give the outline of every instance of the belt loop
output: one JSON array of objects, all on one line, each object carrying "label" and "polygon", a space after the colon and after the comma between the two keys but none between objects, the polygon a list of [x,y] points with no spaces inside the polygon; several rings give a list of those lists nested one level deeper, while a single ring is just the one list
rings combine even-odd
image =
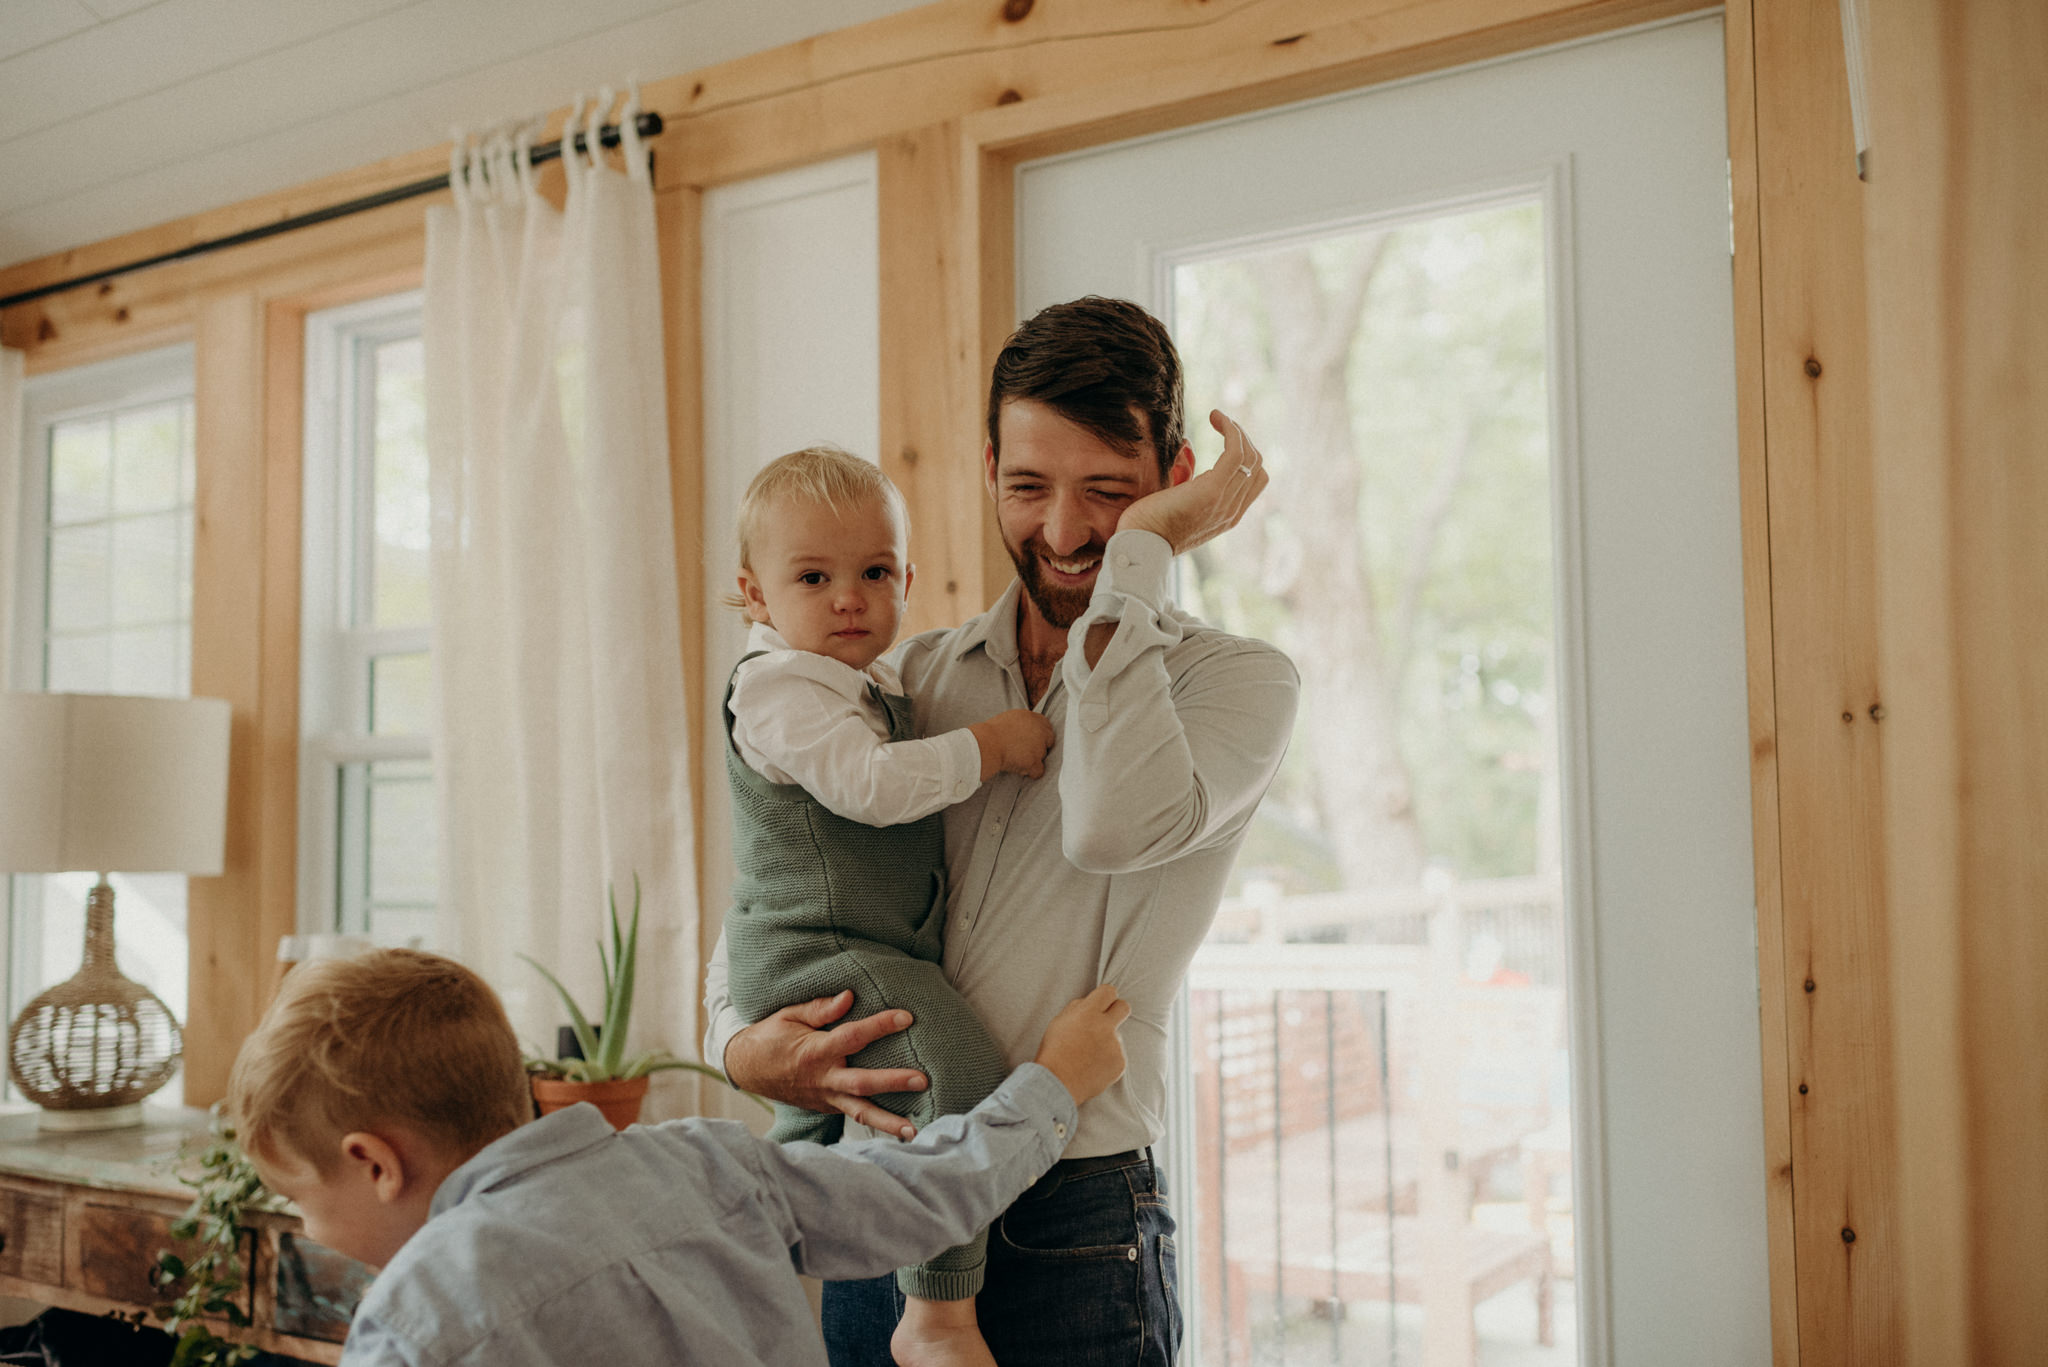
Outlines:
[{"label": "belt loop", "polygon": [[1147,1173],[1150,1193],[1155,1195],[1159,1194],[1158,1168],[1152,1152],[1152,1148],[1149,1144],[1142,1150],[1147,1166]]}]

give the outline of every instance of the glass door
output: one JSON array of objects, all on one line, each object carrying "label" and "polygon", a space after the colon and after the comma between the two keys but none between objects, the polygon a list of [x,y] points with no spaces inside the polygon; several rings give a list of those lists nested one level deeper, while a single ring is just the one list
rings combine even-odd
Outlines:
[{"label": "glass door", "polygon": [[[1244,526],[1179,562],[1183,606],[1288,651],[1304,680],[1299,727],[1187,983],[1171,1173],[1195,1363],[1420,1364],[1436,1367],[1761,1360],[1768,1356],[1720,29],[1709,17],[1027,166],[1019,171],[1020,313],[1089,291],[1137,298],[1169,322],[1184,356],[1191,416],[1219,406],[1240,419],[1267,455],[1273,484]],[[1199,464],[1221,446],[1197,417]]]}]

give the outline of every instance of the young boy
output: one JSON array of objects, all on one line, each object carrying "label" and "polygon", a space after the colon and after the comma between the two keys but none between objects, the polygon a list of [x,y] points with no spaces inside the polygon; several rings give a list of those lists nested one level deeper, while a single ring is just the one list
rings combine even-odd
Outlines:
[{"label": "young boy", "polygon": [[703,1362],[730,1367],[824,1367],[823,1349],[797,1275],[870,1277],[960,1239],[986,1223],[1055,1163],[1077,1121],[1077,1108],[1122,1074],[1123,1056],[1116,1031],[1129,1009],[1107,985],[1063,1010],[1048,1029],[1036,1061],[1020,1068],[970,1116],[940,1121],[907,1145],[891,1139],[829,1149],[758,1141],[736,1122],[691,1119],[616,1131],[584,1104],[534,1120],[517,1041],[495,993],[459,963],[415,950],[386,950],[298,967],[235,1062],[227,1102],[242,1144],[268,1186],[298,1203],[309,1238],[383,1269],[359,1307],[342,1357],[346,1367],[513,1367],[602,1362],[608,1367]]},{"label": "young boy", "polygon": [[[735,669],[726,699],[736,878],[726,925],[732,1002],[751,1021],[795,1003],[852,990],[851,1021],[888,1009],[908,1009],[915,1024],[862,1050],[853,1066],[918,1070],[930,1077],[930,1091],[874,1098],[918,1126],[977,1105],[1008,1073],[1004,1056],[939,968],[946,895],[941,812],[1000,771],[1038,778],[1054,733],[1045,716],[1020,708],[936,737],[918,738],[899,677],[881,658],[894,642],[914,573],[906,558],[906,519],[899,494],[874,464],[834,448],[818,446],[779,457],[752,480],[738,512],[740,600],[751,622],[748,652]],[[898,1274],[907,1309],[893,1347],[902,1367],[994,1367],[973,1315],[986,1260],[984,1231],[968,1243]],[[770,1138],[832,1142],[843,1119],[784,1106]]]}]

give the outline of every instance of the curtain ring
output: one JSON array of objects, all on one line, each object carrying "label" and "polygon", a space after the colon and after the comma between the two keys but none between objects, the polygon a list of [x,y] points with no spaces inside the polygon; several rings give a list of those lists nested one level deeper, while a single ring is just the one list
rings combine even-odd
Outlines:
[{"label": "curtain ring", "polygon": [[640,88],[636,79],[628,83],[628,99],[619,116],[620,135],[628,174],[634,180],[645,181],[648,177],[649,155],[638,129],[638,120],[642,109]]},{"label": "curtain ring", "polygon": [[559,140],[560,158],[569,183],[572,187],[577,183],[581,169],[577,162],[575,143],[586,102],[583,94],[579,91],[575,97],[571,110],[563,122]]},{"label": "curtain ring", "polygon": [[589,157],[590,170],[595,171],[603,167],[601,135],[606,115],[615,101],[614,87],[606,86],[600,88],[597,102],[592,109],[586,130],[586,151]]},{"label": "curtain ring", "polygon": [[452,127],[450,131],[449,160],[449,175],[448,184],[458,208],[466,204],[465,188],[466,172],[466,134],[458,127]]}]

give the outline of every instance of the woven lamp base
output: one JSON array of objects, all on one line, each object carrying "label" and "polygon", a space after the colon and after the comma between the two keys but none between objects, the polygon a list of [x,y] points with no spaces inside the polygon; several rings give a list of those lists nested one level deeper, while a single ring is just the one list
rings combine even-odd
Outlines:
[{"label": "woven lamp base", "polygon": [[39,1109],[38,1130],[50,1132],[86,1132],[111,1130],[142,1125],[144,1119],[143,1106],[138,1103],[88,1110],[65,1110]]}]

